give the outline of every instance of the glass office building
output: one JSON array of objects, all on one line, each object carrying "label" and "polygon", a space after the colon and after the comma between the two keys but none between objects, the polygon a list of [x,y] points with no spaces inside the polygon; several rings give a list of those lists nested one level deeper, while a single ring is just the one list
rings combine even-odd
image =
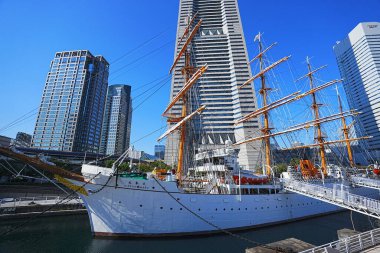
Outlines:
[{"label": "glass office building", "polygon": [[160,160],[164,160],[165,154],[165,145],[155,145],[154,148],[154,154],[156,158]]},{"label": "glass office building", "polygon": [[32,147],[41,149],[67,151],[86,152],[91,152],[95,153],[99,152],[103,114],[108,84],[109,64],[102,56],[94,56],[87,50],[80,50],[76,51],[71,51],[57,52],[54,58],[51,62],[44,89],[32,141]]},{"label": "glass office building", "polygon": [[380,94],[379,90],[380,84],[380,22],[365,22],[359,24],[349,33],[347,38],[339,42],[334,46],[334,50],[339,68],[350,109],[354,109],[361,112],[356,118],[359,121],[354,125],[357,136],[368,135],[374,137],[367,140],[369,150],[375,159],[380,160]]},{"label": "glass office building", "polygon": [[109,155],[116,154],[120,155],[129,148],[130,142],[131,125],[132,113],[131,86],[127,85],[112,85],[108,87],[108,90],[105,111],[104,115],[102,133],[101,144],[101,148],[100,153]]}]

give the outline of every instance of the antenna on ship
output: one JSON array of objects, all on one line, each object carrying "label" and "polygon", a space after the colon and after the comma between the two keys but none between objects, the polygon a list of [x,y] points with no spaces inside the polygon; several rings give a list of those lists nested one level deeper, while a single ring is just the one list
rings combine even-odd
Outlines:
[{"label": "antenna on ship", "polygon": [[[184,67],[182,67],[181,72],[185,79],[185,83],[180,91],[174,96],[162,115],[168,118],[168,123],[177,123],[162,135],[158,139],[158,141],[177,130],[179,130],[180,134],[179,141],[178,158],[177,171],[176,173],[179,186],[182,182],[182,178],[184,162],[184,154],[186,138],[186,122],[196,115],[200,113],[207,107],[203,105],[193,112],[189,114],[188,112],[190,108],[188,104],[188,92],[190,89],[208,68],[207,64],[197,69],[191,64],[191,47],[190,45],[192,40],[197,33],[202,23],[202,19],[199,20],[192,30],[190,30],[197,16],[197,12],[193,17],[187,16],[187,26],[177,45],[178,47],[184,40],[183,46],[174,60],[174,62],[170,69],[169,73],[172,73],[177,64],[182,56],[184,56]],[[182,101],[181,106],[181,116],[179,117],[173,114],[169,114],[168,112],[178,101]]]}]

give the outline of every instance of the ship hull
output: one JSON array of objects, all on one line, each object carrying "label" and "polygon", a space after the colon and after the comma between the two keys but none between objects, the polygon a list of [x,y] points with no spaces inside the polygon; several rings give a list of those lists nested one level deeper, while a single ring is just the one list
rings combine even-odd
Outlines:
[{"label": "ship hull", "polygon": [[[153,237],[198,235],[222,232],[221,229],[228,230],[241,230],[288,222],[326,214],[343,210],[342,208],[317,200],[297,194],[291,193],[262,194],[248,195],[202,194],[192,194],[179,192],[174,182],[163,182],[159,184],[153,180],[137,180],[129,179],[120,181],[116,187],[111,181],[108,186],[97,192],[101,185],[91,184],[85,186],[86,190],[90,192],[89,196],[81,195],[88,212],[92,233],[96,236],[109,236],[120,237],[124,236]],[[355,188],[354,193],[377,199],[379,195],[378,191],[365,188]],[[96,193],[91,194],[91,190]]]}]

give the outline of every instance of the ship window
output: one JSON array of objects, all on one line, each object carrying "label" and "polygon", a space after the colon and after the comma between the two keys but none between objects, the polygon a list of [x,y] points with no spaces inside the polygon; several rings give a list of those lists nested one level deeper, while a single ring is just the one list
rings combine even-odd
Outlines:
[{"label": "ship window", "polygon": [[223,210],[225,211],[227,209],[224,208]]},{"label": "ship window", "polygon": [[154,185],[152,188],[153,189],[155,189]]},{"label": "ship window", "polygon": [[201,211],[200,207],[198,210],[199,211]]},{"label": "ship window", "polygon": [[170,208],[170,210],[173,210],[173,208]]},{"label": "ship window", "polygon": [[261,207],[261,209],[264,209],[264,207]]},{"label": "ship window", "polygon": [[216,211],[219,209],[215,208],[215,212]]},{"label": "ship window", "polygon": [[233,208],[231,208],[231,211],[233,211]]},{"label": "ship window", "polygon": [[267,209],[269,209],[269,206],[267,206]]},{"label": "ship window", "polygon": [[247,210],[247,208],[244,209]]},{"label": "ship window", "polygon": [[140,206],[141,207],[142,207],[141,203]]},{"label": "ship window", "polygon": [[179,209],[182,210],[182,208]]},{"label": "ship window", "polygon": [[163,207],[160,207],[160,209],[163,209]]}]

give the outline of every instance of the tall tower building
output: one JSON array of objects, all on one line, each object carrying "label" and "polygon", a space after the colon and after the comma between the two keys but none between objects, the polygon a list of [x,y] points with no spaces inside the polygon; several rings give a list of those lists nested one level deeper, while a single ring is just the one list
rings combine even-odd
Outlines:
[{"label": "tall tower building", "polygon": [[101,144],[101,148],[100,153],[109,155],[116,154],[120,155],[129,148],[130,144],[131,123],[132,117],[132,109],[131,90],[131,86],[127,85],[112,85],[108,87],[108,90],[105,111],[104,115],[102,133]]},{"label": "tall tower building", "polygon": [[157,159],[162,160],[164,160],[165,154],[165,145],[155,145],[154,148],[154,155]]},{"label": "tall tower building", "polygon": [[[202,19],[202,25],[192,44],[192,63],[196,68],[208,63],[208,69],[198,82],[196,95],[200,104],[206,105],[206,109],[202,114],[202,120],[199,127],[205,135],[200,142],[210,148],[217,148],[223,146],[227,140],[233,142],[258,134],[259,127],[257,119],[252,120],[235,126],[233,122],[246,114],[255,110],[256,106],[256,99],[251,86],[238,89],[252,74],[248,63],[247,51],[238,7],[237,0],[180,0],[175,53],[176,56],[182,47],[183,41],[178,45],[180,38],[187,25],[186,18],[197,13],[195,23]],[[240,146],[239,157],[239,164],[248,169],[253,169],[257,164],[257,160],[260,143],[249,143]],[[165,160],[167,164],[175,164],[177,160],[178,134],[168,136],[166,145]],[[170,99],[174,97],[184,84],[184,79],[181,73],[184,63],[183,57],[175,68],[172,80]],[[180,116],[181,104],[174,106],[171,113]]]},{"label": "tall tower building", "polygon": [[109,63],[101,56],[93,56],[88,50],[79,50],[77,51],[71,51],[57,52],[50,65],[50,69],[48,73],[36,123],[31,147],[43,149],[67,151],[90,152],[99,152],[103,115],[108,83]]},{"label": "tall tower building", "polygon": [[360,122],[354,125],[357,135],[369,135],[374,137],[367,141],[370,150],[376,159],[380,159],[380,94],[379,90],[380,84],[380,22],[367,22],[365,23],[360,23],[349,33],[347,38],[339,42],[334,46],[334,50],[339,68],[340,72],[342,78],[350,109],[355,109],[361,112],[358,117]]}]

